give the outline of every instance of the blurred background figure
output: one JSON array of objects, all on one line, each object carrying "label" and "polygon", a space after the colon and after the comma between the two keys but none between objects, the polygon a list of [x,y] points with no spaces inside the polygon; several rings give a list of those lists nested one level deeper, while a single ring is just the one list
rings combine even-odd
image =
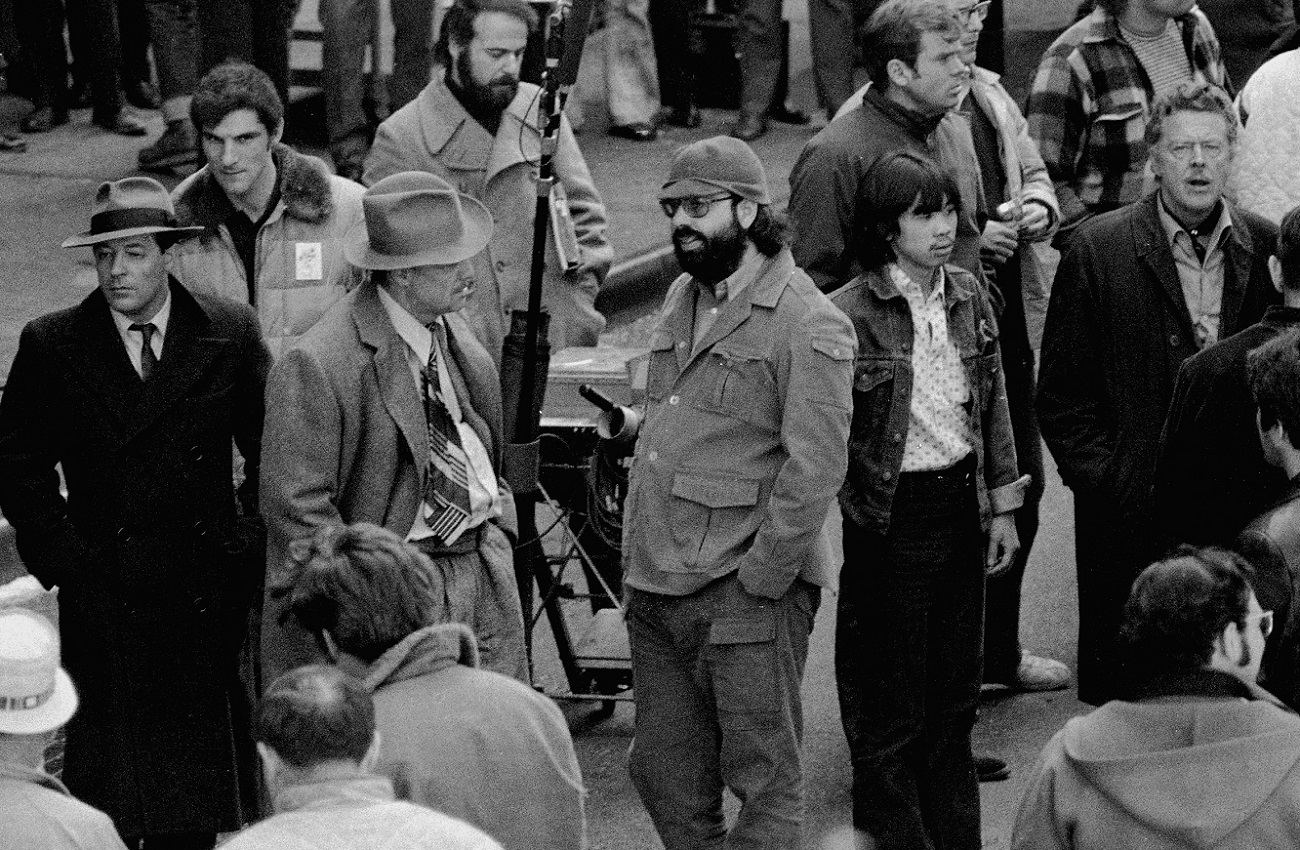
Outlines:
[{"label": "blurred background figure", "polygon": [[271,78],[282,102],[289,103],[289,44],[291,27],[300,0],[196,0],[200,38],[200,75],[229,58],[242,59],[256,66]]}]

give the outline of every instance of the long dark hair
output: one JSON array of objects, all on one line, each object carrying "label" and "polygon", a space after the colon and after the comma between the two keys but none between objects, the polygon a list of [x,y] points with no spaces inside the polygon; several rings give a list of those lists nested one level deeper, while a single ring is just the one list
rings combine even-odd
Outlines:
[{"label": "long dark hair", "polygon": [[909,211],[925,214],[941,211],[950,204],[959,214],[961,210],[960,192],[954,178],[931,160],[911,151],[902,150],[882,156],[868,171],[859,185],[856,200],[856,255],[863,270],[879,268],[897,259],[892,242],[899,232],[899,219]]}]

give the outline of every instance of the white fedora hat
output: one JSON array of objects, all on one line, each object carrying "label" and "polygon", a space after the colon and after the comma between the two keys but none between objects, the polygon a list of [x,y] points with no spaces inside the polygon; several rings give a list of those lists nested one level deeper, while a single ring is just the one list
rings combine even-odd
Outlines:
[{"label": "white fedora hat", "polygon": [[62,727],[77,710],[78,700],[71,680],[60,665],[60,646],[58,633],[47,619],[27,609],[12,608],[0,610],[0,733],[19,735],[41,734]]}]

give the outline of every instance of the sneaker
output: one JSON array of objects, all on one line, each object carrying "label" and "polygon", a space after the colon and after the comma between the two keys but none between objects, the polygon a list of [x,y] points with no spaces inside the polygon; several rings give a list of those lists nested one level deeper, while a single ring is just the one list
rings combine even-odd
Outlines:
[{"label": "sneaker", "polygon": [[1010,777],[1009,767],[1004,760],[990,755],[976,755],[974,759],[978,781],[983,782],[1003,781]]},{"label": "sneaker", "polygon": [[168,123],[166,130],[157,141],[139,151],[138,156],[139,167],[144,170],[153,170],[168,169],[180,166],[195,164],[198,157],[197,142],[192,125],[188,120],[179,119]]},{"label": "sneaker", "polygon": [[1012,681],[1008,683],[1011,687],[1025,691],[1048,691],[1064,689],[1072,683],[1072,673],[1067,664],[1057,660],[1038,656],[1022,651],[1021,659]]}]

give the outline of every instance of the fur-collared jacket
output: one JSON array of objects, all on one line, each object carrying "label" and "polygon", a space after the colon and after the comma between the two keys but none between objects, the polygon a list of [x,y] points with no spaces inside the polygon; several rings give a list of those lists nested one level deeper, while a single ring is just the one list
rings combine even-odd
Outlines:
[{"label": "fur-collared jacket", "polygon": [[177,186],[172,196],[181,225],[206,227],[204,233],[175,245],[169,252],[170,271],[187,289],[254,304],[271,354],[278,356],[313,325],[328,308],[358,282],[361,274],[343,258],[343,236],[363,218],[361,203],[364,188],[352,181],[330,174],[324,162],[277,143],[273,152],[280,180],[280,200],[258,232],[252,287],[225,222],[233,208],[206,166]]}]

